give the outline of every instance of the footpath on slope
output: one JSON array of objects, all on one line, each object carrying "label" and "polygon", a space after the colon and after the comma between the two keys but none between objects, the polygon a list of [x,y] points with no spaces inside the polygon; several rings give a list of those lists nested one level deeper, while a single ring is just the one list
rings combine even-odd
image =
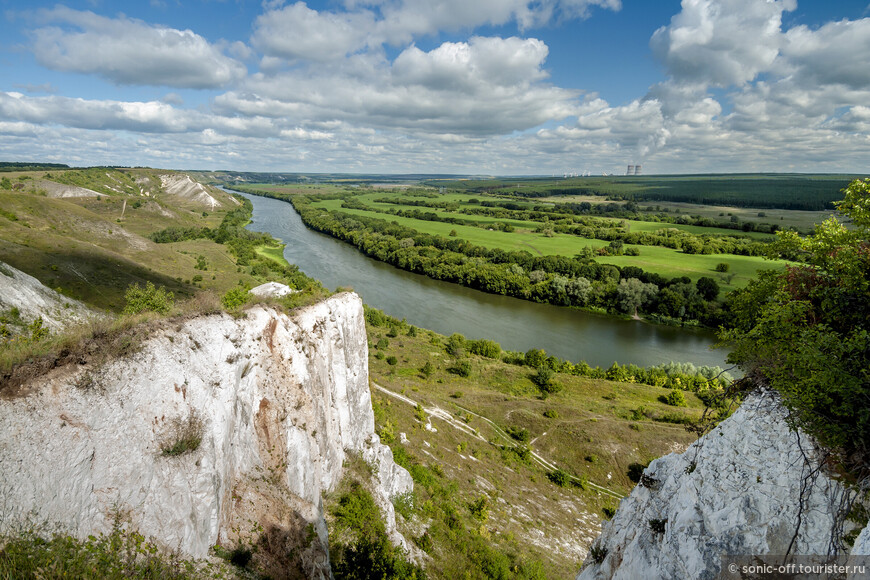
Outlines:
[{"label": "footpath on slope", "polygon": [[[452,427],[482,441],[488,442],[478,431],[457,420],[447,411],[438,407],[425,407],[420,403],[406,396],[392,391],[372,381],[371,384],[375,389],[414,407],[420,405],[428,416],[440,419]],[[515,444],[512,438],[487,417],[478,414],[459,405],[455,406],[461,410],[481,419],[491,426],[497,435],[509,444]],[[589,481],[584,481],[568,473],[569,478],[574,482],[588,485],[594,490],[608,495],[617,499],[621,499],[625,497],[617,492]],[[530,455],[536,463],[545,469],[552,471],[559,469],[554,463],[544,458],[530,447]]]}]

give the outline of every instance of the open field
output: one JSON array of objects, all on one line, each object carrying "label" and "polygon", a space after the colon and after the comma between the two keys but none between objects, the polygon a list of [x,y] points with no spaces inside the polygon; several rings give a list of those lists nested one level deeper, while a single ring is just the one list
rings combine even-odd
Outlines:
[{"label": "open field", "polygon": [[[536,255],[560,255],[572,257],[580,253],[587,246],[595,249],[607,246],[610,242],[594,239],[588,239],[568,234],[555,233],[550,236],[532,231],[541,223],[448,213],[430,208],[416,208],[427,211],[434,211],[440,215],[513,224],[517,229],[513,232],[486,229],[478,227],[415,219],[362,210],[341,208],[342,200],[324,200],[314,203],[316,207],[357,215],[364,215],[398,223],[425,233],[449,236],[451,231],[456,231],[456,237],[484,247],[519,251],[524,250]],[[635,266],[668,277],[688,276],[694,283],[701,277],[715,277],[724,292],[745,286],[759,269],[783,268],[786,263],[766,260],[760,257],[725,254],[687,254],[673,249],[657,246],[625,245],[638,249],[639,256],[614,256],[596,257],[597,261],[621,266]],[[723,231],[736,236],[742,233],[731,230],[646,222],[630,222],[632,229],[637,228],[644,231],[653,231],[670,227]],[[719,274],[714,271],[718,263],[726,263],[730,266],[728,274]],[[386,207],[397,207],[392,204],[369,204],[366,198],[367,205]],[[363,198],[384,196],[380,194],[366,194]]]}]

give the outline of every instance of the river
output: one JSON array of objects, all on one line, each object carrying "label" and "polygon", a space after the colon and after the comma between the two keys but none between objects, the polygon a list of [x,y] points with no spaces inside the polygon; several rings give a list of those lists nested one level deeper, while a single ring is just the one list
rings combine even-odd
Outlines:
[{"label": "river", "polygon": [[267,232],[286,243],[284,257],[332,290],[340,286],[353,288],[367,304],[414,325],[448,335],[457,332],[468,338],[488,338],[499,342],[503,349],[524,352],[531,348],[543,348],[547,353],[575,362],[583,360],[594,366],[608,367],[615,361],[650,366],[673,361],[724,367],[725,351],[709,349],[716,339],[711,331],[660,326],[486,293],[405,271],[367,257],[350,245],[309,229],[303,223],[291,204],[276,199],[245,195],[253,204],[253,217],[248,229]]}]

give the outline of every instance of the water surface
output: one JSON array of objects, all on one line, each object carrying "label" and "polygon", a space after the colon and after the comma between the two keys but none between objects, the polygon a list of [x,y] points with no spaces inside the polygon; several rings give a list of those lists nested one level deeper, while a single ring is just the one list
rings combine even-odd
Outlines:
[{"label": "water surface", "polygon": [[716,339],[711,331],[665,327],[486,293],[404,271],[366,256],[350,245],[307,228],[289,202],[245,194],[253,202],[252,230],[267,232],[286,243],[285,258],[330,288],[351,287],[370,305],[414,325],[448,335],[457,332],[468,338],[487,338],[495,340],[506,350],[525,351],[531,348],[542,348],[550,354],[573,361],[586,360],[589,364],[609,367],[614,361],[649,366],[674,361],[724,366],[725,351],[709,349]]}]

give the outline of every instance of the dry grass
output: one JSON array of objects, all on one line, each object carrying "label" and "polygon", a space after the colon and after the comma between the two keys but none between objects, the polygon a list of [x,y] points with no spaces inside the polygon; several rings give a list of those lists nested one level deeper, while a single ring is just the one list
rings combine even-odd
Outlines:
[{"label": "dry grass", "polygon": [[172,420],[160,446],[162,456],[173,457],[197,450],[202,442],[204,431],[204,421],[196,411],[191,409],[186,419],[178,418]]}]

